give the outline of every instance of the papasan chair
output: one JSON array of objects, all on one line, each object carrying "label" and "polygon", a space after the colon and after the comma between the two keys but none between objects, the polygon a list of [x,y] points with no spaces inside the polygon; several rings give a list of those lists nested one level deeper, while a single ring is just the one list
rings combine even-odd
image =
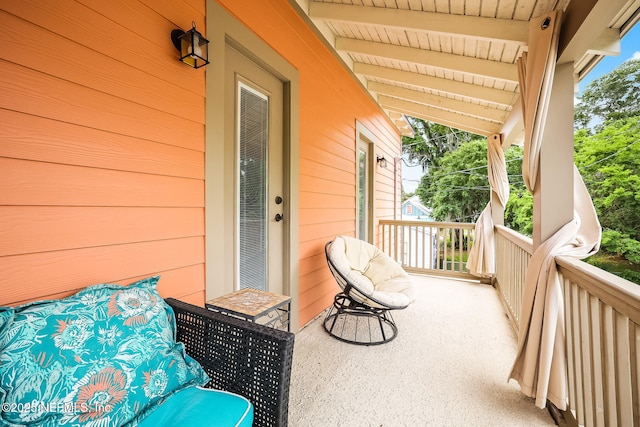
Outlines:
[{"label": "papasan chair", "polygon": [[336,295],[323,323],[325,330],[332,336],[342,341],[363,345],[374,345],[386,343],[394,339],[399,331],[389,311],[403,309],[415,300],[415,292],[413,280],[398,263],[376,247],[361,240],[346,236],[339,236],[325,245],[325,253],[329,268],[342,291]]}]

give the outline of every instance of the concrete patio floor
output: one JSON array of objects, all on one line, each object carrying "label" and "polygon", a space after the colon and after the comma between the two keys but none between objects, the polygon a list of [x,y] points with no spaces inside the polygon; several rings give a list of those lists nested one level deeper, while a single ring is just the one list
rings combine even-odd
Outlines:
[{"label": "concrete patio floor", "polygon": [[388,427],[405,426],[551,426],[555,425],[547,410],[538,409],[531,399],[520,393],[518,384],[507,379],[516,353],[516,338],[494,288],[479,283],[415,275],[418,299],[406,309],[393,314],[399,330],[397,338],[385,345],[365,347],[341,342],[329,336],[322,327],[323,314],[297,333],[294,355],[290,399],[290,425],[294,427],[333,426],[357,427],[362,426]]}]

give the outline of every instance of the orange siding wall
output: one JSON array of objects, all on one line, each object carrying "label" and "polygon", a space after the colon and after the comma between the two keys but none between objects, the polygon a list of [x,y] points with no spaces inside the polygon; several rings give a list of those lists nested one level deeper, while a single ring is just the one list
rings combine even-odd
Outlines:
[{"label": "orange siding wall", "polygon": [[[324,244],[339,234],[354,235],[356,210],[355,145],[357,119],[379,138],[375,154],[383,155],[390,160],[399,155],[399,136],[351,76],[343,68],[338,61],[311,31],[288,2],[281,0],[217,0],[220,4],[235,16],[298,69],[300,81],[300,152],[299,201],[300,209],[299,288],[300,326],[306,323],[330,305],[338,288],[328,270],[324,256]],[[382,169],[376,168],[376,208],[379,218],[394,218],[394,168]]]},{"label": "orange siding wall", "polygon": [[180,2],[79,0],[5,0],[0,3],[0,305],[64,295],[94,283],[109,282],[125,283],[153,274],[161,274],[160,291],[165,296],[173,296],[202,304],[204,295],[204,70],[194,70],[180,63],[168,36],[174,27],[189,28],[193,20],[204,30],[205,0],[185,0]]},{"label": "orange siding wall", "polygon": [[[0,240],[0,305],[64,295],[96,282],[126,283],[153,274],[161,274],[160,293],[200,304],[204,301],[204,124],[205,69],[195,70],[180,63],[168,37],[172,28],[189,28],[193,20],[204,33],[205,0],[170,2],[150,0],[8,0],[0,3]],[[300,202],[299,292],[300,322],[302,326],[328,306],[337,288],[327,269],[323,251],[324,243],[338,234],[355,234],[355,121],[359,119],[378,139],[374,155],[383,155],[390,160],[399,155],[399,136],[355,81],[310,30],[289,3],[283,0],[218,0],[226,8],[298,69],[300,82]],[[392,168],[376,170],[376,218],[394,218],[399,187]]]}]

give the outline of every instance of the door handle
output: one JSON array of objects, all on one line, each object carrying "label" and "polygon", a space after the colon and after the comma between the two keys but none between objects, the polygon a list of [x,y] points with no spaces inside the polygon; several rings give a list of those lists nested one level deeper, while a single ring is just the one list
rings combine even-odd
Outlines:
[{"label": "door handle", "polygon": [[275,221],[278,222],[282,221],[284,219],[283,215],[278,213],[278,214],[275,215]]}]

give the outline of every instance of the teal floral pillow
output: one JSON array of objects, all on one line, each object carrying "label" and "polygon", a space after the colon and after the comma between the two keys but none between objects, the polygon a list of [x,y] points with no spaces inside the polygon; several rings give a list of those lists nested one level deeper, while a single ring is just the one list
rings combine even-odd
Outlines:
[{"label": "teal floral pillow", "polygon": [[175,342],[176,331],[173,311],[157,293],[156,286],[159,276],[142,280],[125,287],[111,284],[94,285],[62,300],[37,302],[14,308],[0,307],[0,420],[10,423],[49,426],[85,426],[89,427],[133,426],[171,394],[187,386],[206,384],[209,379],[198,363],[185,354],[182,344]]}]

